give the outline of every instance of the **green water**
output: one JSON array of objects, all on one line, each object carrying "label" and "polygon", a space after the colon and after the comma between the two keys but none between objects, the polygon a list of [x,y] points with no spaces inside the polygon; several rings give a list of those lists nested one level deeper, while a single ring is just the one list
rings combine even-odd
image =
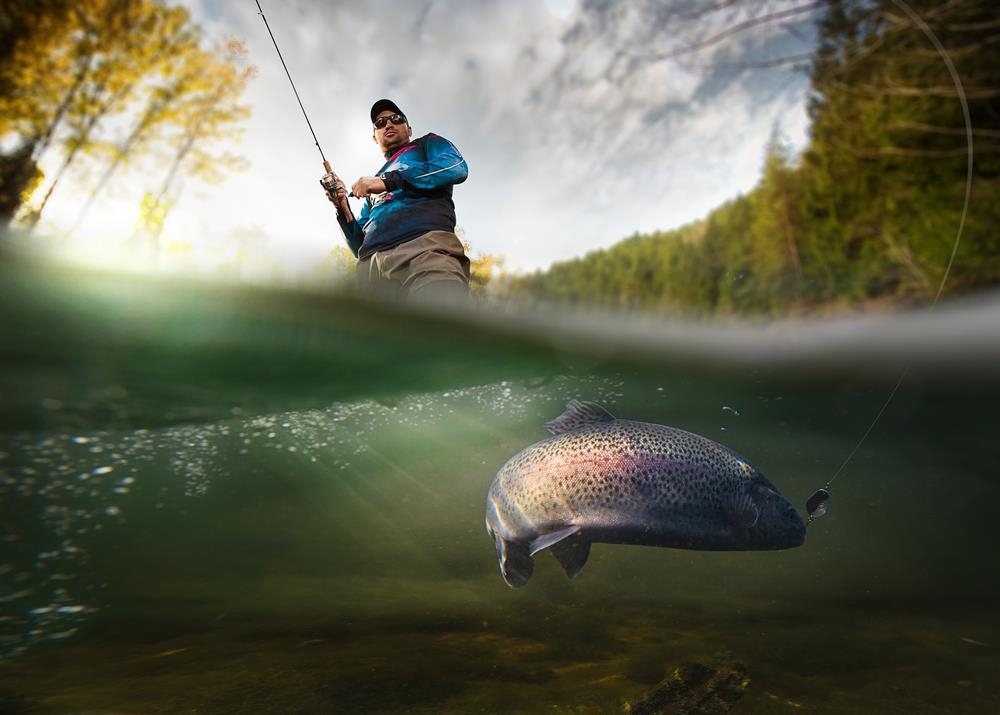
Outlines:
[{"label": "green water", "polygon": [[[592,333],[577,339],[457,316],[439,316],[316,293],[212,287],[127,278],[7,261],[3,270],[0,480],[3,524],[0,572],[0,713],[620,713],[682,663],[738,662],[747,671],[745,688],[732,713],[975,713],[1000,711],[1000,577],[995,565],[994,507],[1000,500],[996,415],[1000,380],[981,344],[948,342],[954,357],[922,361],[914,353],[866,355],[877,330],[838,344],[847,358],[838,367],[808,356],[790,365],[736,356],[721,366],[682,332],[674,344],[629,352]],[[904,363],[916,362],[878,424],[833,485],[832,513],[810,526],[804,547],[780,552],[714,553],[597,544],[581,576],[569,582],[554,559],[542,553],[528,587],[507,589],[483,524],[484,495],[495,472],[510,455],[547,434],[543,427],[572,397],[597,401],[619,416],[675,425],[721,441],[751,459],[798,506],[835,473],[882,406]]]}]

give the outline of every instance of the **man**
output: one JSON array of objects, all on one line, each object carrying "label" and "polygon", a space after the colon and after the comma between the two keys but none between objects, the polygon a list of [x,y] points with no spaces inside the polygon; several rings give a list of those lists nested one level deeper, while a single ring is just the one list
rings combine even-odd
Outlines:
[{"label": "man", "polygon": [[337,218],[350,249],[358,259],[356,270],[360,283],[388,289],[393,293],[410,296],[467,297],[469,282],[469,261],[455,232],[456,217],[452,194],[454,185],[465,181],[468,173],[466,162],[454,145],[433,133],[412,140],[412,129],[403,113],[395,103],[382,98],[372,105],[370,116],[373,126],[373,139],[387,160],[375,176],[362,176],[350,187],[351,195],[366,200],[359,216],[355,218],[347,199],[347,188],[335,174],[326,174],[321,181],[329,199],[337,207]]}]

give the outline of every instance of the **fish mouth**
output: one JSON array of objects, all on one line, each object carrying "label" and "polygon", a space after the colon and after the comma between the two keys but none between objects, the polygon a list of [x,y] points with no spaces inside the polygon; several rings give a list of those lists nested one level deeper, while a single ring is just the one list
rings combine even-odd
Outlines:
[{"label": "fish mouth", "polygon": [[500,573],[507,585],[512,588],[524,587],[533,574],[534,563],[526,544],[503,539],[494,533],[490,533],[495,543]]},{"label": "fish mouth", "polygon": [[783,509],[780,505],[772,509],[770,513],[763,516],[759,525],[751,530],[751,540],[764,549],[786,549],[800,546],[805,542],[806,528],[804,522],[796,510],[788,503]]},{"label": "fish mouth", "polygon": [[800,546],[805,543],[806,529],[805,524],[799,515],[795,513],[794,521],[790,519],[786,520],[787,528],[783,531],[783,535],[778,541],[780,545],[776,548],[792,548]]}]

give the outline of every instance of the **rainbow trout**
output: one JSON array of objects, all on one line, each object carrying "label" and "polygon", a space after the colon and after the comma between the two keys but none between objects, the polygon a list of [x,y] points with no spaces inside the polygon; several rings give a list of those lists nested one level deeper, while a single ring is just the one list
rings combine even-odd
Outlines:
[{"label": "rainbow trout", "polygon": [[533,555],[548,547],[571,579],[585,566],[593,542],[658,546],[698,550],[765,550],[797,547],[805,541],[805,524],[793,506],[754,466],[734,451],[702,436],[663,425],[617,419],[598,404],[572,400],[563,414],[545,425],[553,436],[531,445],[509,459],[497,473],[489,489],[486,504],[486,528],[495,541],[501,574],[511,588],[525,585],[533,573]]}]

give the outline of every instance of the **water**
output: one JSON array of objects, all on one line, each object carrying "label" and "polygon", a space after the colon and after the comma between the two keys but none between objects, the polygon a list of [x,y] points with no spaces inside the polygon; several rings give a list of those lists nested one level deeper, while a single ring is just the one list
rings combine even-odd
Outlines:
[{"label": "water", "polygon": [[[165,282],[68,270],[10,258],[4,262],[0,492],[3,529],[0,563],[0,713],[619,713],[683,663],[739,664],[747,673],[733,713],[943,713],[1000,711],[1000,577],[995,566],[994,504],[1000,503],[995,409],[1000,393],[997,304],[963,306],[938,316],[779,330],[759,325],[709,329],[574,316],[408,313],[339,296]],[[596,400],[618,416],[675,425],[719,440],[750,458],[797,507],[832,476],[878,412],[904,365],[913,366],[883,417],[833,486],[830,514],[810,526],[804,547],[782,552],[713,553],[597,544],[581,576],[569,582],[554,559],[542,553],[528,587],[508,590],[498,574],[494,548],[483,527],[483,501],[493,474],[511,454],[546,435],[543,425],[572,398]]]}]

